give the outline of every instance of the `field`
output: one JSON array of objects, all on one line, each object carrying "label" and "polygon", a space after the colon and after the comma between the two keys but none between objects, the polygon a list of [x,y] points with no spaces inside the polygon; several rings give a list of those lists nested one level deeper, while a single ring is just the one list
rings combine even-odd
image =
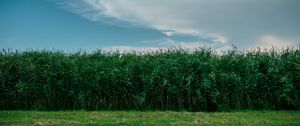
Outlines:
[{"label": "field", "polygon": [[181,111],[222,111],[246,109],[249,110],[299,110],[300,106],[300,48],[279,50],[263,50],[259,48],[247,51],[244,51],[236,49],[228,50],[221,55],[217,54],[211,48],[201,48],[193,51],[188,50],[178,49],[161,50],[156,52],[130,52],[126,53],[97,51],[93,52],[82,52],[66,53],[58,51],[37,50],[19,51],[4,50],[0,51],[0,109],[5,110],[150,110],[154,111],[158,110]]},{"label": "field", "polygon": [[0,111],[0,125],[11,125],[15,126],[20,125],[30,126],[37,125],[179,125],[193,125],[216,126],[254,126],[300,126],[300,111],[255,111],[233,112],[214,112],[210,113],[204,112],[173,112],[169,111],[163,112],[150,112],[128,111],[54,111]]},{"label": "field", "polygon": [[126,53],[97,51],[93,52],[81,52],[67,53],[59,51],[36,50],[18,51],[4,50],[0,51],[0,110],[0,125],[7,125],[138,125],[226,125],[300,125],[300,48],[278,50],[274,49],[270,50],[254,49],[246,51],[234,49],[228,50],[221,55],[208,48],[201,48],[193,51],[180,49],[160,50],[156,52],[130,52]]}]

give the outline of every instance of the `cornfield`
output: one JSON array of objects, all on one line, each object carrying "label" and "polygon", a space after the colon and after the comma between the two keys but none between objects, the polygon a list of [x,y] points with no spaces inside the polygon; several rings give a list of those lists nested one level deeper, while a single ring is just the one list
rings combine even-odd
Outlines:
[{"label": "cornfield", "polygon": [[4,110],[14,109],[29,110],[75,110],[79,109],[92,110],[163,110],[186,111],[222,111],[242,109],[249,109],[253,110],[262,109],[282,110],[283,109],[299,110],[300,106],[300,48],[277,50],[279,49],[263,50],[258,48],[247,51],[241,51],[235,48],[228,50],[221,55],[216,53],[213,49],[207,48],[201,48],[191,51],[183,49],[170,49],[143,53],[134,51],[125,53],[113,52],[108,52],[99,50],[89,53],[82,51],[71,53],[67,53],[60,51],[37,50],[15,51],[4,49],[0,52],[0,107]]}]

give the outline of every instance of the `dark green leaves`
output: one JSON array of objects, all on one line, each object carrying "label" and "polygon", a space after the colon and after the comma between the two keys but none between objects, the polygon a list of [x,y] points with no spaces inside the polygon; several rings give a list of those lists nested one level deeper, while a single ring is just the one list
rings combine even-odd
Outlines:
[{"label": "dark green leaves", "polygon": [[240,109],[299,109],[300,105],[300,53],[299,49],[294,49],[262,51],[259,49],[247,52],[241,52],[235,48],[226,52],[222,55],[218,55],[210,49],[204,48],[192,51],[177,49],[164,50],[142,54],[138,52],[133,52],[125,54],[99,51],[92,53],[81,52],[73,53],[65,53],[57,51],[35,51],[15,52],[4,50],[0,53],[0,107],[3,109],[29,109],[52,110],[80,109],[95,110],[127,110],[131,109],[142,110],[178,110],[201,111],[210,111]]}]

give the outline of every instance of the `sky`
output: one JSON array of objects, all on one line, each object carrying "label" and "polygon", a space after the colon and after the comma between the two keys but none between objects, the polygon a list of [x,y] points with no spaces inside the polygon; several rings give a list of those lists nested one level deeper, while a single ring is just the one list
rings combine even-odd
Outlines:
[{"label": "sky", "polygon": [[83,50],[110,49],[129,49],[141,50],[174,47],[190,48],[207,47],[211,47],[215,49],[225,50],[235,46],[241,49],[247,49],[259,46],[268,49],[274,47],[280,48],[285,47],[295,47],[299,46],[300,40],[300,0],[146,0],[39,0],[0,0],[0,48],[24,50],[27,49],[54,49],[70,51]]}]

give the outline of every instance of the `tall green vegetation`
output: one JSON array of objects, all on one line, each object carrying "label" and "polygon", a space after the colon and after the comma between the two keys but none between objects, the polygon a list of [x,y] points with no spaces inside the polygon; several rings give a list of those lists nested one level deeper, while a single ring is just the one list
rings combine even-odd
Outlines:
[{"label": "tall green vegetation", "polygon": [[194,51],[190,51],[181,49],[174,49],[164,50],[142,54],[138,52],[125,53],[97,51],[92,53],[79,52],[73,53],[66,53],[58,51],[36,51],[32,50],[20,52],[16,51],[2,50],[0,53],[0,105],[1,109],[27,109],[50,110],[72,110],[76,109],[97,110],[166,110],[209,111],[218,111],[240,109],[300,109],[300,48],[295,49],[273,50],[264,51],[258,48],[250,51],[240,51],[236,49],[229,50],[222,55],[217,55],[213,50],[206,48],[202,48]]}]

